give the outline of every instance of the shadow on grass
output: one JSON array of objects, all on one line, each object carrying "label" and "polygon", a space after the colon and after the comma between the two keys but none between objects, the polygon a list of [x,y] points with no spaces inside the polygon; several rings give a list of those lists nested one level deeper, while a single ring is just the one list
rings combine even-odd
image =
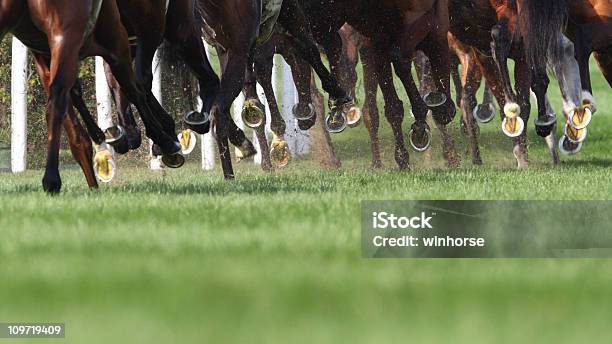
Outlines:
[{"label": "shadow on grass", "polygon": [[612,159],[593,158],[588,160],[583,159],[571,160],[565,160],[564,163],[565,166],[578,167],[604,167],[602,168],[612,167]]}]

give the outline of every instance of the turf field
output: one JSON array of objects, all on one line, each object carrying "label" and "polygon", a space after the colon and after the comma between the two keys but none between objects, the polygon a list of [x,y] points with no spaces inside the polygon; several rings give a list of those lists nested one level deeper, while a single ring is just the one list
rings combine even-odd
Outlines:
[{"label": "turf field", "polygon": [[[64,191],[59,197],[48,197],[39,190],[42,171],[29,171],[20,175],[0,174],[0,322],[33,321],[66,322],[66,340],[21,340],[17,343],[372,343],[403,342],[429,343],[606,342],[610,338],[612,263],[608,260],[369,260],[360,259],[359,204],[366,199],[610,199],[612,194],[612,117],[612,92],[599,73],[593,73],[599,110],[589,129],[589,139],[580,155],[564,159],[564,165],[552,170],[542,140],[531,135],[532,169],[516,172],[509,141],[501,136],[498,120],[482,128],[482,150],[485,167],[472,167],[466,154],[467,145],[455,122],[453,130],[464,165],[455,171],[444,168],[436,140],[431,155],[411,153],[412,172],[396,172],[392,159],[392,138],[383,119],[382,124],[385,169],[371,172],[366,130],[362,127],[333,137],[344,167],[339,171],[322,171],[310,159],[298,160],[282,172],[267,174],[248,164],[239,164],[237,180],[227,184],[219,174],[199,171],[196,160],[182,169],[161,174],[149,171],[141,164],[122,162],[117,181],[96,191],[87,191],[81,172],[69,166],[63,171]],[[558,93],[553,86],[552,101],[560,108]]]}]

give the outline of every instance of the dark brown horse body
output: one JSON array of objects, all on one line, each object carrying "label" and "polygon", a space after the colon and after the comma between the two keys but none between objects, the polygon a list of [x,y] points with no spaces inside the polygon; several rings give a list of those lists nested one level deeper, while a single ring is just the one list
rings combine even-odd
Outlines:
[{"label": "dark brown horse body", "polygon": [[569,0],[569,10],[568,35],[575,44],[576,56],[580,66],[582,85],[585,92],[592,94],[588,60],[591,54],[593,54],[598,63],[601,70],[611,87],[612,87],[612,2],[608,0]]},{"label": "dark brown horse body", "polygon": [[73,153],[83,169],[90,187],[97,186],[90,159],[92,154],[91,142],[73,113],[70,92],[77,80],[79,61],[82,57],[99,55],[104,57],[111,66],[114,74],[126,92],[127,97],[135,104],[142,114],[147,128],[147,134],[160,146],[163,153],[173,161],[181,160],[178,154],[180,147],[174,134],[169,128],[167,121],[170,117],[148,92],[138,84],[131,66],[131,59],[128,44],[128,35],[120,20],[119,10],[115,1],[108,0],[58,1],[51,2],[0,0],[0,33],[11,32],[34,51],[43,83],[49,95],[47,112],[48,140],[47,162],[42,186],[46,191],[55,193],[61,190],[61,181],[59,173],[59,148],[61,128],[62,123],[68,133]]}]

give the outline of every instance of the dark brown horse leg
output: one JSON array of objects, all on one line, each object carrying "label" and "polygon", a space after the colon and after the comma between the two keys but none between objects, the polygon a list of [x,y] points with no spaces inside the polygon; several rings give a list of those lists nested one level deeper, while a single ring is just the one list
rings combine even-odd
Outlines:
[{"label": "dark brown horse leg", "polygon": [[87,107],[82,97],[83,95],[81,82],[78,78],[76,82],[71,91],[71,97],[72,103],[77,110],[80,114],[85,124],[88,133],[92,140],[99,145],[105,142],[105,136],[103,132],[99,127],[93,116]]},{"label": "dark brown horse leg", "polygon": [[[74,112],[67,93],[65,94],[66,110],[65,114],[61,120],[68,135],[70,146],[74,157],[81,167],[85,175],[88,184],[90,188],[97,188],[98,186],[94,173],[91,159],[93,154],[92,145],[88,136],[78,121]],[[51,100],[52,84],[52,75],[48,59],[38,54],[34,54],[37,69],[42,81],[43,85]],[[47,171],[45,171],[45,176],[43,179],[43,186],[45,191],[53,193],[59,192],[61,187],[61,182],[58,171],[56,185],[50,185],[51,181],[47,178]],[[52,119],[54,117],[47,116],[47,120],[48,124],[57,125]],[[58,131],[57,138],[59,140],[60,128],[53,128]],[[51,139],[49,143],[54,143]],[[59,152],[59,142],[57,148]],[[47,166],[49,166],[49,157]]]},{"label": "dark brown horse leg", "polygon": [[338,81],[327,69],[323,63],[311,31],[309,23],[300,6],[296,0],[284,0],[278,20],[279,24],[283,26],[290,34],[289,38],[297,49],[302,58],[308,62],[312,67],[321,80],[323,89],[329,94],[333,101],[337,101],[339,105],[352,101],[346,92],[340,86]]},{"label": "dark brown horse leg", "polygon": [[304,131],[308,130],[316,124],[317,117],[315,113],[311,91],[312,71],[311,67],[308,63],[298,56],[293,49],[282,50],[282,55],[290,66],[292,75],[298,94],[298,104],[293,108],[294,114],[300,117],[305,117],[312,116],[308,119],[302,120],[298,119],[298,127]]},{"label": "dark brown horse leg", "polygon": [[118,114],[119,123],[125,128],[129,150],[137,150],[142,144],[142,138],[140,130],[137,125],[131,103],[128,101],[127,97],[121,88],[118,82],[112,73],[110,66],[106,62],[104,65],[106,78],[108,83],[112,98],[116,106]]},{"label": "dark brown horse leg", "polygon": [[[259,110],[263,111],[263,116],[261,124],[258,127],[254,128],[259,144],[260,152],[262,160],[261,165],[264,171],[272,171],[272,165],[270,159],[268,140],[266,134],[266,126],[267,120],[264,107],[259,98],[257,90],[257,77],[253,69],[253,65],[250,61],[245,71],[245,81],[243,87],[243,91],[245,98],[245,106],[256,106]],[[246,105],[251,104],[253,105]]]},{"label": "dark brown horse leg", "polygon": [[503,111],[504,115],[515,117],[520,115],[525,110],[520,108],[510,80],[510,74],[507,63],[510,53],[512,42],[507,18],[502,18],[498,24],[491,31],[493,39],[491,45],[493,55],[499,74],[502,88],[504,93],[505,103]]},{"label": "dark brown horse leg", "polygon": [[92,144],[86,132],[78,120],[71,106],[69,107],[68,114],[64,119],[63,126],[68,136],[70,146],[73,157],[79,164],[85,175],[88,184],[90,188],[97,188],[98,184],[95,176],[92,162],[93,150]]},{"label": "dark brown horse leg", "polygon": [[596,60],[601,71],[611,87],[612,87],[612,45],[604,49],[600,50],[594,52],[594,56]]},{"label": "dark brown horse leg", "polygon": [[[255,59],[255,68],[258,82],[262,87],[266,97],[270,111],[271,123],[271,129],[273,133],[273,137],[271,147],[272,163],[277,167],[283,167],[289,162],[290,154],[289,147],[285,137],[286,131],[286,124],[280,112],[272,84],[272,70],[274,67],[274,54],[259,54]],[[290,101],[283,98],[283,102]]]},{"label": "dark brown horse leg", "polygon": [[[515,79],[518,103],[522,110],[520,116],[526,125],[528,122],[531,109],[530,98],[531,74],[529,66],[524,59],[519,59],[515,65]],[[528,149],[527,131],[525,127],[520,136],[513,138],[514,149],[513,150],[518,163],[518,168],[527,168],[529,164]]]},{"label": "dark brown horse leg", "polygon": [[378,169],[383,167],[380,154],[380,146],[378,133],[379,127],[379,113],[377,105],[378,79],[377,74],[376,57],[371,50],[372,48],[365,45],[360,50],[363,66],[363,70],[364,88],[365,96],[363,112],[364,118],[364,122],[369,134],[372,154],[372,168]]},{"label": "dark brown horse leg", "polygon": [[51,193],[59,193],[61,189],[61,180],[59,172],[59,157],[61,125],[71,105],[70,98],[70,90],[76,81],[78,73],[79,58],[78,49],[73,48],[81,45],[82,36],[81,32],[85,32],[85,20],[81,23],[76,22],[70,26],[71,30],[65,30],[54,28],[54,32],[50,34],[49,41],[51,55],[49,72],[46,84],[49,96],[47,107],[47,118],[48,140],[47,159],[44,176],[42,182],[44,191]]},{"label": "dark brown horse leg", "polygon": [[446,100],[444,104],[432,108],[432,116],[441,134],[443,146],[443,153],[449,167],[454,168],[460,165],[459,157],[456,152],[454,140],[450,135],[446,126],[451,122],[457,112],[450,91],[450,51],[448,43],[447,32],[440,29],[432,32],[428,37],[422,47],[423,52],[428,56],[430,61],[433,80],[438,92],[444,93]]},{"label": "dark brown horse leg", "polygon": [[471,54],[461,54],[461,62],[463,66],[463,77],[462,75],[463,90],[460,103],[462,111],[463,120],[470,143],[472,159],[473,165],[482,165],[482,161],[480,153],[478,140],[479,134],[478,124],[474,118],[473,112],[477,105],[476,93],[480,86],[482,76],[479,71],[478,67],[473,60]]}]

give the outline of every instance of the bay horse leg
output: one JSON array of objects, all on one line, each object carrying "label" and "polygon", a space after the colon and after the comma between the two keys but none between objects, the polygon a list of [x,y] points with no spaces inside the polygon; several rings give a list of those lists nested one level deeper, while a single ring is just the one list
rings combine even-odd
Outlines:
[{"label": "bay horse leg", "polygon": [[423,52],[429,57],[434,84],[436,85],[437,91],[443,93],[446,97],[445,103],[432,109],[432,116],[441,134],[443,146],[443,155],[449,167],[454,168],[459,167],[460,162],[456,152],[454,140],[450,135],[446,126],[451,122],[456,113],[455,105],[450,94],[450,50],[448,45],[447,32],[439,32],[436,30],[431,33],[422,45]]},{"label": "bay horse leg", "polygon": [[70,30],[64,30],[62,25],[51,28],[48,35],[51,54],[49,76],[45,87],[48,91],[47,118],[48,139],[47,158],[44,176],[42,182],[43,188],[46,192],[54,194],[60,192],[62,183],[59,172],[59,158],[61,126],[71,104],[70,99],[70,90],[76,81],[78,73],[79,59],[79,49],[74,49],[82,45],[82,34],[85,30],[86,20],[80,23],[71,23]]},{"label": "bay horse leg", "polygon": [[125,128],[129,150],[136,150],[142,145],[142,139],[141,132],[135,119],[134,113],[132,109],[132,105],[127,98],[116,79],[113,75],[110,66],[104,62],[105,74],[112,98],[117,108],[119,123]]},{"label": "bay horse leg", "polygon": [[[70,145],[73,156],[81,167],[86,178],[89,188],[98,188],[97,180],[94,173],[91,159],[93,155],[92,144],[87,134],[76,118],[71,102],[65,93],[66,111],[62,119],[62,123],[68,135]],[[51,97],[52,87],[52,75],[48,59],[38,54],[34,54],[37,69],[47,94]],[[51,185],[49,179],[47,179],[47,171],[45,171],[45,178],[43,178],[43,186],[45,191],[53,193],[59,192],[61,187],[61,180],[58,179],[59,184]],[[49,126],[49,115],[47,119]],[[56,137],[59,139],[59,132]],[[52,122],[53,126],[57,124]],[[59,170],[57,176],[59,179]]]},{"label": "bay horse leg", "polygon": [[594,51],[594,57],[597,62],[600,69],[604,76],[608,82],[610,87],[612,87],[612,45],[604,49],[600,50]]},{"label": "bay horse leg", "polygon": [[375,67],[378,84],[381,88],[382,93],[385,101],[385,116],[390,124],[393,132],[395,143],[394,155],[396,162],[401,170],[405,170],[409,168],[409,154],[405,145],[402,127],[404,116],[404,109],[403,104],[396,92],[393,82],[393,73],[390,59],[381,51],[373,49],[370,51],[371,61]]},{"label": "bay horse leg", "polygon": [[310,118],[302,120],[298,119],[298,126],[301,131],[306,131],[313,127],[316,123],[317,117],[313,103],[311,91],[312,73],[312,69],[310,65],[300,57],[296,53],[295,49],[290,48],[286,49],[289,44],[283,44],[281,53],[289,65],[291,69],[292,76],[297,90],[298,98],[298,104],[294,107],[293,112],[301,117],[304,115],[310,115]]},{"label": "bay horse leg", "polygon": [[245,108],[249,104],[256,107],[263,112],[262,123],[258,127],[254,128],[259,144],[260,152],[262,159],[261,166],[264,171],[272,171],[272,164],[270,160],[268,141],[266,134],[266,126],[267,120],[264,107],[259,98],[257,90],[257,77],[253,69],[253,65],[250,61],[245,70],[245,81],[243,85],[243,92],[245,96]]},{"label": "bay horse leg", "polygon": [[174,130],[174,121],[157,101],[150,90],[144,85],[138,81],[132,67],[132,61],[127,32],[124,26],[116,22],[115,18],[120,17],[116,2],[104,2],[99,17],[95,37],[97,45],[93,47],[97,54],[103,57],[109,65],[113,74],[130,102],[135,105],[145,125],[146,133],[160,149],[164,156],[166,165],[170,162],[169,167],[178,167],[185,161],[180,154],[181,148]]},{"label": "bay horse leg", "polygon": [[478,105],[476,97],[476,93],[480,86],[482,77],[478,67],[473,60],[473,56],[469,53],[465,53],[460,56],[463,67],[463,73],[462,77],[463,89],[460,105],[462,110],[463,121],[470,142],[472,161],[474,165],[481,165],[483,164],[480,152],[478,140],[479,136],[479,128],[473,115],[474,111]]},{"label": "bay horse leg", "polygon": [[380,154],[380,146],[378,133],[379,127],[379,113],[377,103],[378,82],[376,57],[368,41],[360,50],[363,67],[363,74],[365,98],[363,110],[364,122],[369,134],[372,154],[372,168],[379,169],[383,167]]},{"label": "bay horse leg", "polygon": [[510,115],[515,117],[525,111],[517,104],[517,98],[512,87],[507,61],[509,58],[512,42],[507,18],[502,18],[500,21],[491,31],[493,39],[491,45],[493,55],[499,74],[502,88],[504,93],[505,103],[503,110],[503,114],[506,116]]},{"label": "bay horse leg", "polygon": [[95,143],[99,145],[105,142],[105,136],[103,132],[99,127],[96,121],[84,102],[83,97],[82,85],[80,80],[78,78],[70,92],[72,103],[77,110],[80,114],[85,124],[88,133],[91,138]]},{"label": "bay horse leg", "polygon": [[[272,80],[272,70],[274,67],[274,55],[272,49],[272,54],[258,54],[255,59],[255,68],[257,79],[265,94],[270,112],[271,123],[270,127],[274,136],[271,145],[270,156],[271,154],[273,159],[272,163],[277,167],[284,167],[289,161],[290,153],[288,144],[285,138],[286,130],[286,123],[281,114],[273,87],[272,82],[277,80]],[[292,101],[292,100],[283,99],[283,102]]]},{"label": "bay horse leg", "polygon": [[[515,73],[515,79],[518,103],[521,109],[520,117],[521,117],[526,125],[528,122],[531,108],[530,99],[531,74],[529,65],[525,59],[521,58],[516,61],[514,75]],[[523,131],[519,136],[512,139],[514,146],[513,151],[517,161],[519,170],[529,167],[527,130],[526,126]]]},{"label": "bay horse leg", "polygon": [[327,69],[323,63],[318,49],[311,31],[309,23],[302,9],[296,0],[284,0],[281,11],[277,22],[290,33],[289,38],[299,52],[300,56],[310,64],[321,80],[323,89],[329,94],[332,102],[340,106],[353,101],[341,87],[338,81]]}]

